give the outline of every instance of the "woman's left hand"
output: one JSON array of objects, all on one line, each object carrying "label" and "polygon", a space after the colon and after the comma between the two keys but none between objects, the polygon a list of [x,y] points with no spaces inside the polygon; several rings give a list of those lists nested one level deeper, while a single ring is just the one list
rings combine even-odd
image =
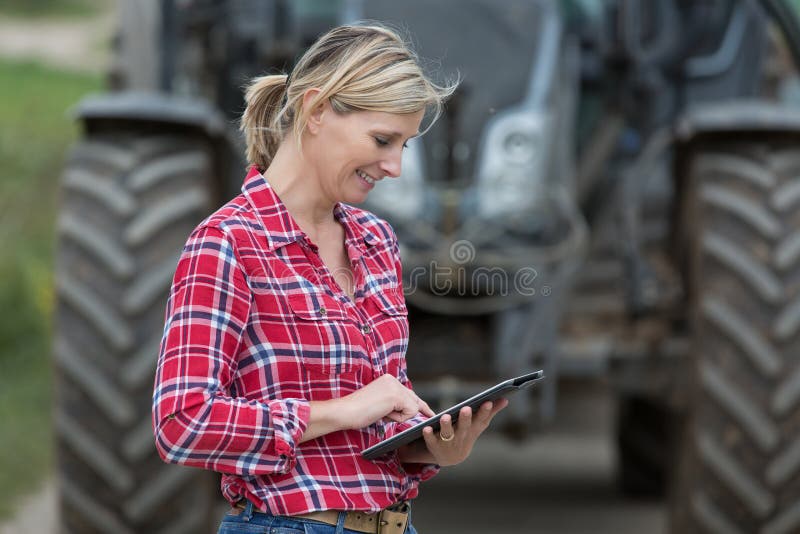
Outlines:
[{"label": "woman's left hand", "polygon": [[508,405],[508,401],[504,398],[493,402],[485,402],[474,415],[469,407],[462,408],[459,414],[458,420],[454,425],[449,415],[444,415],[440,421],[440,429],[437,434],[430,426],[423,428],[423,436],[427,451],[412,450],[408,449],[400,452],[400,458],[402,462],[417,463],[435,463],[441,466],[449,466],[463,462],[470,454],[477,439],[488,427],[494,416]]}]

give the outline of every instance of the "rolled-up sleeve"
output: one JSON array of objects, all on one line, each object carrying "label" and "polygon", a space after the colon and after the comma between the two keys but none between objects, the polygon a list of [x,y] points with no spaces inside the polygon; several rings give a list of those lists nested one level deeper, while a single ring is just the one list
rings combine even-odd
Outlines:
[{"label": "rolled-up sleeve", "polygon": [[237,366],[236,360],[251,308],[251,293],[233,244],[222,230],[212,227],[201,227],[190,236],[177,266],[167,307],[165,327],[160,349],[153,398],[153,420],[157,450],[164,461],[242,475],[258,475],[289,472],[295,465],[295,449],[308,424],[310,410],[308,401],[303,399],[250,400],[230,395]]}]

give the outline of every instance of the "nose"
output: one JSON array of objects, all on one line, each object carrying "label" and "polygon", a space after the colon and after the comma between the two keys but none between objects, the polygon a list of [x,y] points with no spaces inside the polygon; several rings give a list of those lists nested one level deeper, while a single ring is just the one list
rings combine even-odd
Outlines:
[{"label": "nose", "polygon": [[402,151],[398,150],[399,151],[392,151],[392,155],[381,161],[380,166],[381,171],[385,176],[394,177],[398,177],[401,173]]}]

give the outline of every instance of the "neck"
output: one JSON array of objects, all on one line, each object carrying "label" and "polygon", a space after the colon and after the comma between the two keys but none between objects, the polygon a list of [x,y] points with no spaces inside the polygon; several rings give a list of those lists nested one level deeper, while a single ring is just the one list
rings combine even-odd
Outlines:
[{"label": "neck", "polygon": [[316,234],[318,229],[327,226],[334,222],[333,211],[336,201],[328,198],[320,185],[321,181],[316,171],[303,157],[300,151],[289,135],[285,141],[280,145],[270,165],[263,174],[271,186],[288,210],[304,231]]}]

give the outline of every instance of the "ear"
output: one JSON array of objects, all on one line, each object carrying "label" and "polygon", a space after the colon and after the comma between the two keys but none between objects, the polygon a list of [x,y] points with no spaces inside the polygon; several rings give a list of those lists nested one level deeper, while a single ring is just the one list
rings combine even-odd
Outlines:
[{"label": "ear", "polygon": [[329,106],[327,101],[313,103],[318,97],[321,91],[317,88],[310,88],[304,92],[302,103],[305,110],[311,108],[306,127],[309,133],[315,134],[318,132],[323,120]]}]

